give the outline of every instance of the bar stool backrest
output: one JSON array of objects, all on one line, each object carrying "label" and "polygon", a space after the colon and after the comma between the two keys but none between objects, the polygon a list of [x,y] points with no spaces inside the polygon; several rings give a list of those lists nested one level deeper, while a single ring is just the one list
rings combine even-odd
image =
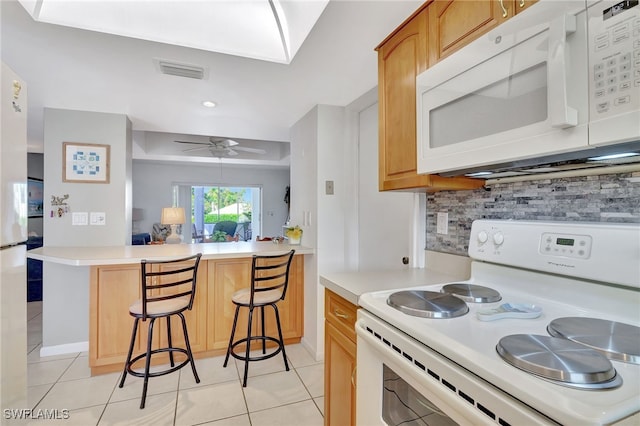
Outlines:
[{"label": "bar stool backrest", "polygon": [[254,298],[256,293],[276,290],[281,292],[280,300],[284,300],[288,286],[290,266],[295,252],[294,249],[289,252],[281,255],[254,255],[252,265],[252,279],[251,286],[250,305],[254,306]]},{"label": "bar stool backrest", "polygon": [[196,280],[199,264],[202,254],[199,253],[192,256],[162,261],[141,260],[142,294],[142,309],[143,313],[142,318],[144,320],[148,317],[147,312],[148,304],[155,302],[189,296],[190,300],[188,305],[185,309],[191,310],[196,290]]}]

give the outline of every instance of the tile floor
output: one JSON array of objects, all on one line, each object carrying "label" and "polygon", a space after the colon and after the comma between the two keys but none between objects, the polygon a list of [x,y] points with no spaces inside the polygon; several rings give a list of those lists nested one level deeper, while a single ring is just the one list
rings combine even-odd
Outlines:
[{"label": "tile floor", "polygon": [[226,369],[221,366],[225,357],[219,357],[195,360],[201,382],[196,385],[190,368],[186,367],[172,374],[150,379],[145,410],[139,410],[142,379],[128,376],[123,389],[117,388],[120,372],[91,377],[86,353],[39,358],[42,331],[41,302],[29,302],[28,307],[28,404],[31,409],[69,410],[69,418],[65,420],[32,420],[29,424],[44,426],[48,424],[89,426],[94,425],[152,425],[156,426],[173,425],[259,426],[274,425],[319,426],[323,424],[323,364],[314,360],[302,345],[289,345],[286,349],[291,369],[286,372],[280,356],[250,365],[247,388],[241,387],[242,363],[232,358]]}]

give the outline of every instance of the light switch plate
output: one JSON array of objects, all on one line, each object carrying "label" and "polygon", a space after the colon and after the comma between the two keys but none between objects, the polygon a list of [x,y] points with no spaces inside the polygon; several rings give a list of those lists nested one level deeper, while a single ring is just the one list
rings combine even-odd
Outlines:
[{"label": "light switch plate", "polygon": [[325,181],[325,191],[326,195],[333,195],[334,193],[334,181],[330,180],[326,180],[328,181]]},{"label": "light switch plate", "polygon": [[86,212],[72,212],[72,226],[83,226],[88,225],[88,213]]},{"label": "light switch plate", "polygon": [[437,218],[436,231],[438,234],[448,234],[448,213],[444,212],[438,212],[437,214]]},{"label": "light switch plate", "polygon": [[90,215],[90,224],[93,225],[102,226],[106,225],[106,213],[104,212],[91,212]]}]

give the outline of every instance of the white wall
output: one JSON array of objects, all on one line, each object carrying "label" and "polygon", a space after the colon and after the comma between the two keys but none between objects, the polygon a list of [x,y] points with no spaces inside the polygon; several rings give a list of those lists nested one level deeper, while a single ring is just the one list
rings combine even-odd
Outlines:
[{"label": "white wall", "polygon": [[[131,228],[131,135],[130,122],[126,115],[45,108],[44,118],[44,201],[45,209],[43,229],[44,242],[45,246],[98,246],[123,245],[129,241]],[[43,263],[43,344],[42,355],[51,355],[57,353],[76,352],[88,349],[89,295],[89,268]],[[74,142],[94,144],[105,144],[110,146],[110,183],[79,183],[63,182],[62,163],[64,142]],[[72,212],[105,212],[107,222],[102,226],[72,226]],[[60,197],[69,194],[67,201],[70,212],[60,217],[51,217],[51,195]]]},{"label": "white wall", "polygon": [[[408,192],[387,191],[379,192],[378,185],[378,102],[374,103],[358,112],[358,197],[358,270],[409,268],[413,255],[411,247],[412,236],[415,231],[413,214],[414,200],[418,195]],[[402,262],[403,257],[410,258],[410,263],[405,266]]]},{"label": "white wall", "polygon": [[[263,205],[262,230],[253,230],[253,236],[259,235],[276,236],[282,234],[282,229],[287,217],[287,206],[284,202],[285,190],[289,183],[289,168],[263,168],[255,166],[230,166],[215,164],[175,164],[133,160],[133,207],[143,209],[144,219],[137,224],[140,232],[150,232],[154,223],[159,222],[162,208],[172,206],[172,186],[176,184],[197,185],[208,184],[242,186],[261,186],[263,191],[262,198]],[[190,232],[185,235],[184,242],[190,241]]]},{"label": "white wall", "polygon": [[[44,198],[45,210],[43,228],[46,245],[57,246],[105,246],[126,244],[130,237],[131,193],[127,190],[130,177],[131,159],[131,145],[130,122],[126,115],[45,108],[44,159]],[[100,183],[79,183],[62,181],[63,142],[70,142],[94,144],[105,144],[110,146],[110,182],[106,184]],[[71,226],[72,212],[105,212],[107,223],[103,226]],[[61,217],[51,217],[51,195],[60,197],[69,194],[67,203],[71,212]]]}]

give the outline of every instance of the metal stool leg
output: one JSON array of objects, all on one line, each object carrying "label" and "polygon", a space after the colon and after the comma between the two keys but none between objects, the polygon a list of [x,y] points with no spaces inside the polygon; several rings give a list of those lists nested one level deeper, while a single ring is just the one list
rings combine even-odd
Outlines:
[{"label": "metal stool leg", "polygon": [[170,366],[174,367],[175,363],[174,362],[173,351],[170,349],[173,348],[172,342],[171,325],[170,316],[166,316],[167,328],[167,332],[169,352]]},{"label": "metal stool leg", "polygon": [[196,383],[200,383],[199,377],[197,373],[189,340],[186,323],[185,317],[182,313],[178,313],[181,319],[182,325],[185,341],[186,349],[188,353],[189,362],[191,363],[192,370]]},{"label": "metal stool leg", "polygon": [[252,323],[253,309],[249,308],[248,324],[247,335],[246,347],[245,358],[245,364],[243,380],[243,387],[246,387],[247,380],[248,376],[248,372],[250,353],[251,331],[252,327]]},{"label": "metal stool leg", "polygon": [[278,309],[275,303],[270,305],[274,308],[274,310],[276,319],[276,323],[279,337],[279,344],[282,351],[286,371],[289,371],[289,368],[287,359],[286,355],[284,342],[281,329],[279,313]]},{"label": "metal stool leg", "polygon": [[139,318],[135,318],[132,332],[130,344],[127,357],[124,368],[121,380],[118,388],[122,388],[124,384],[131,359],[135,342]]},{"label": "metal stool leg", "polygon": [[266,336],[265,329],[265,323],[264,306],[261,306],[261,330],[263,339],[262,340],[262,353],[266,355],[266,339],[263,338]]},{"label": "metal stool leg", "polygon": [[152,341],[153,329],[155,318],[151,318],[150,320],[148,332],[147,350],[146,352],[145,367],[144,378],[142,395],[141,400],[140,409],[143,409],[145,406],[147,390],[148,386],[149,374],[151,358],[151,351]]},{"label": "metal stool leg", "polygon": [[232,348],[237,322],[240,306],[236,305],[233,324],[231,332],[231,334],[228,346],[227,351],[223,365],[223,367],[226,367]]}]

